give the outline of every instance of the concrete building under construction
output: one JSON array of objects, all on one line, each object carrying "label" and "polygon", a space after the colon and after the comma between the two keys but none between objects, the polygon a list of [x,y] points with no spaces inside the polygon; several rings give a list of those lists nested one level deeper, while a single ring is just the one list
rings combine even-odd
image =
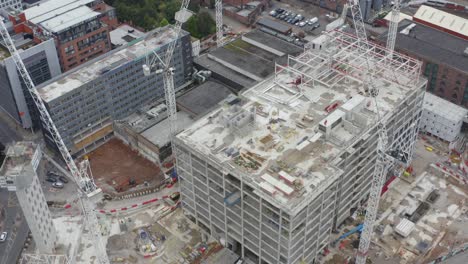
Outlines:
[{"label": "concrete building under construction", "polygon": [[[175,138],[177,161],[184,210],[197,224],[227,247],[255,263],[311,263],[329,242],[330,232],[338,228],[356,209],[364,204],[369,192],[376,158],[379,114],[387,125],[390,148],[412,153],[420,120],[426,80],[420,77],[421,62],[396,52],[390,59],[385,48],[377,45],[359,46],[357,37],[338,31],[326,32],[321,50],[288,57],[287,65],[275,65],[275,75],[245,91],[236,99],[230,101],[201,118]],[[363,79],[367,56],[375,86],[380,90],[375,100],[367,96],[367,91],[363,87]]]}]

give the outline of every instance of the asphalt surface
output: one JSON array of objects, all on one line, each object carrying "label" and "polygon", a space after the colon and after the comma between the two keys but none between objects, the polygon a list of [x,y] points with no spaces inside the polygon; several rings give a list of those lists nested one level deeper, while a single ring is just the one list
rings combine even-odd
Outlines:
[{"label": "asphalt surface", "polygon": [[0,142],[5,145],[8,143],[15,141],[21,140],[21,138],[17,132],[13,129],[9,127],[9,126],[4,120],[0,119]]},{"label": "asphalt surface", "polygon": [[468,252],[464,252],[464,253],[459,254],[455,256],[451,257],[445,261],[440,263],[447,264],[464,264],[468,263]]},{"label": "asphalt surface", "polygon": [[[23,215],[17,201],[15,193],[10,193],[5,189],[0,189],[0,207],[4,208],[5,215],[6,221],[2,221],[3,223],[0,232],[8,231],[8,239],[11,238],[12,230],[16,220],[18,213],[20,217],[18,223],[16,223],[18,227],[16,234],[16,238],[12,246],[9,251],[8,259],[4,262],[0,264],[6,264],[15,263],[19,257],[29,232],[29,228],[26,222],[23,217]],[[6,254],[7,241],[0,243],[0,262],[2,261],[4,254]]]}]

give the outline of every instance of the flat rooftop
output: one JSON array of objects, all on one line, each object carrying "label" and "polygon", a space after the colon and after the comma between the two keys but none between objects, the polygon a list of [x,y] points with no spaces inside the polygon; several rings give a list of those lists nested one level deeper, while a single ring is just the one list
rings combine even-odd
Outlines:
[{"label": "flat rooftop", "polygon": [[111,41],[112,44],[117,46],[124,45],[137,39],[142,37],[146,34],[126,24],[124,24],[113,30],[109,32]]},{"label": "flat rooftop", "polygon": [[365,62],[362,55],[370,56],[371,68],[376,69],[374,84],[381,88],[377,98],[380,114],[386,116],[415,90],[424,86],[426,81],[420,78],[421,62],[400,54],[396,54],[389,67],[384,67],[384,60],[380,55],[384,48],[373,43],[369,49],[356,48],[357,42],[355,37],[339,31],[326,32],[327,40],[323,46],[329,48],[319,51],[307,51],[296,57],[289,57],[287,66],[275,65],[274,76],[263,81],[242,93],[240,101],[228,103],[216,109],[197,121],[189,128],[177,135],[177,141],[203,154],[252,186],[258,194],[292,214],[296,214],[300,210],[332,183],[342,173],[337,166],[340,160],[339,156],[346,150],[360,137],[376,126],[377,116],[373,99],[362,95],[362,66]]},{"label": "flat rooftop", "polygon": [[[166,145],[170,142],[170,122],[168,117],[160,122],[150,127],[142,132],[141,135],[147,139],[160,148]],[[183,111],[179,111],[177,114],[177,119],[176,123],[177,131],[179,132],[183,130],[193,124],[194,120],[190,116],[189,114]]]},{"label": "flat rooftop", "polygon": [[304,49],[298,46],[283,40],[279,38],[264,32],[258,29],[249,32],[244,35],[243,38],[248,38],[281,52],[292,55],[297,55],[303,52]]},{"label": "flat rooftop", "polygon": [[[146,55],[149,50],[156,50],[175,39],[175,33],[170,25],[155,30],[148,33],[144,39],[140,39],[135,43],[107,53],[87,63],[81,65],[75,69],[59,76],[49,81],[42,85],[38,89],[39,94],[45,102],[50,102],[80,87],[84,84],[97,78],[101,75],[107,72],[122,66],[127,63]],[[189,34],[184,31],[181,34]]]},{"label": "flat rooftop", "polygon": [[27,20],[36,25],[40,25],[47,30],[54,33],[58,33],[82,22],[96,18],[100,13],[94,11],[86,5],[95,1],[96,0],[51,0],[25,10],[24,13]]},{"label": "flat rooftop", "polygon": [[194,59],[194,64],[198,65],[206,69],[211,71],[217,75],[224,77],[234,82],[243,87],[250,87],[256,83],[256,81],[246,76],[241,74],[230,68],[214,60],[207,55],[209,54],[204,54]]},{"label": "flat rooftop", "polygon": [[177,97],[177,101],[178,107],[189,113],[191,116],[196,117],[206,113],[227,97],[233,93],[224,85],[218,82],[212,81],[206,81],[206,82],[194,88],[178,98]]},{"label": "flat rooftop", "polygon": [[18,176],[24,172],[24,166],[31,165],[34,154],[37,149],[37,145],[32,142],[27,142],[21,141],[23,142],[16,142],[15,144],[8,146],[5,155],[6,156],[4,161],[0,168],[0,176]]},{"label": "flat rooftop", "polygon": [[[418,23],[413,21],[404,20],[399,24],[395,47],[395,48],[415,54],[420,57],[434,62],[446,64],[463,72],[468,72],[468,57],[463,55],[465,50],[468,46],[466,40],[454,36],[450,34]],[[385,42],[388,34],[387,33],[385,33],[378,38]],[[412,25],[410,30],[403,30]]]},{"label": "flat rooftop", "polygon": [[237,39],[213,51],[208,56],[214,58],[219,62],[226,65],[231,65],[236,68],[238,72],[242,73],[248,77],[258,81],[262,80],[273,73],[275,61],[280,57],[246,42],[241,39]]},{"label": "flat rooftop", "polygon": [[437,96],[430,93],[426,93],[424,100],[424,109],[435,113],[455,122],[459,122],[463,120],[467,114],[468,110],[449,101],[443,99]]}]

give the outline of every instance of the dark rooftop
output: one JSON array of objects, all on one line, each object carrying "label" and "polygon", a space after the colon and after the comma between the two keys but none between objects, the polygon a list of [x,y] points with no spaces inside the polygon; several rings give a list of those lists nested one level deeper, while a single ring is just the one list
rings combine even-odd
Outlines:
[{"label": "dark rooftop", "polygon": [[277,50],[286,54],[294,55],[295,56],[303,52],[302,48],[296,45],[289,43],[288,42],[271,35],[267,33],[263,32],[258,29],[245,33],[244,37],[248,38],[270,47],[271,48]]},{"label": "dark rooftop", "polygon": [[211,110],[214,107],[221,101],[228,97],[232,93],[227,87],[217,82],[213,81],[208,81],[191,90],[178,98],[177,97],[178,106],[182,109],[190,114],[191,116],[196,117],[204,114]]},{"label": "dark rooftop", "polygon": [[[238,86],[241,86],[242,88],[238,87],[231,87],[234,89],[240,90],[243,88],[253,86],[256,82],[256,81],[241,74],[227,67],[216,61],[209,58],[206,53],[194,59],[194,64],[200,66],[205,69],[212,71],[215,75],[221,76],[233,82]],[[217,76],[212,76],[215,78]]]},{"label": "dark rooftop", "polygon": [[274,70],[275,60],[278,56],[246,42],[240,39],[234,41],[225,45],[221,48],[219,48],[211,52],[211,56],[213,56],[257,77],[257,82],[265,78],[271,74]]},{"label": "dark rooftop", "polygon": [[273,29],[279,32],[284,33],[288,32],[291,28],[291,27],[287,25],[267,18],[260,18],[257,22],[257,24],[268,28]]},{"label": "dark rooftop", "polygon": [[[468,72],[468,57],[463,55],[465,49],[468,48],[468,43],[467,41],[436,29],[408,20],[403,20],[400,24],[395,45],[395,48],[414,54],[429,61],[446,64],[461,71]],[[407,35],[400,32],[412,23],[416,24]],[[383,33],[379,38],[381,41],[385,42],[387,38],[387,33]]]}]

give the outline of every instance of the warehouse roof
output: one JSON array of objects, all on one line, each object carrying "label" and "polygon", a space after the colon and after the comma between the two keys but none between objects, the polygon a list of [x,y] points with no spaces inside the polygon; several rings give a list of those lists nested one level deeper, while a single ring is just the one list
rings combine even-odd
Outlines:
[{"label": "warehouse roof", "polygon": [[[344,165],[340,161],[340,157],[345,150],[352,154],[354,143],[376,126],[377,114],[373,99],[360,95],[362,87],[362,52],[357,49],[347,49],[347,43],[356,43],[356,37],[340,32],[334,31],[327,33],[329,37],[328,49],[319,51],[308,51],[296,57],[289,57],[288,66],[275,66],[275,75],[259,83],[242,93],[241,100],[226,101],[222,106],[214,110],[177,135],[176,140],[179,146],[190,148],[204,156],[235,176],[243,179],[245,183],[254,188],[256,193],[291,214],[295,214],[338,178]],[[388,115],[405,99],[426,85],[426,81],[419,78],[420,62],[400,54],[395,54],[394,65],[390,71],[378,57],[370,58],[371,68],[380,69],[374,84],[381,88],[377,98],[380,114],[384,116]],[[336,66],[330,68],[326,60],[333,60]],[[375,44],[376,55],[383,49]],[[398,67],[403,66],[399,60],[408,62],[404,69]],[[346,64],[339,62],[342,57],[346,58]]]},{"label": "warehouse roof", "polygon": [[303,50],[303,48],[278,38],[262,31],[257,29],[244,34],[243,38],[245,41],[245,38],[251,39],[270,48],[274,49],[285,54],[296,55],[300,54]]},{"label": "warehouse roof", "polygon": [[257,24],[274,30],[281,33],[286,33],[291,30],[291,28],[290,26],[273,20],[266,18],[260,18],[257,22]]},{"label": "warehouse roof", "polygon": [[[446,64],[461,71],[468,72],[468,57],[464,55],[464,51],[468,46],[467,41],[442,31],[437,30],[428,26],[423,25],[413,21],[404,20],[400,24],[396,40],[395,47],[402,50],[416,55],[429,61]],[[387,33],[385,33],[380,36],[381,41],[386,41]]]},{"label": "warehouse roof", "polygon": [[46,29],[52,32],[58,32],[69,27],[98,16],[100,13],[94,11],[85,5],[95,1],[96,0],[51,0],[27,9],[24,12],[26,19],[35,24],[43,26]]},{"label": "warehouse roof", "polygon": [[[107,53],[97,58],[51,80],[41,85],[38,89],[38,91],[44,101],[49,102],[62,96],[74,90],[106,73],[127,63],[145,56],[148,51],[153,50],[157,50],[175,39],[175,34],[171,26],[168,26],[154,30],[147,34],[145,39],[139,40],[135,43]],[[182,34],[189,34],[183,31]]]},{"label": "warehouse roof", "polygon": [[413,18],[417,21],[420,20],[427,23],[440,27],[456,34],[459,34],[467,38],[468,38],[468,19],[463,18],[426,5],[422,5],[415,14]]},{"label": "warehouse roof", "polygon": [[225,86],[217,82],[213,81],[208,81],[191,90],[178,98],[177,99],[178,106],[185,111],[186,111],[191,115],[195,117],[204,114],[210,110],[214,107],[221,101],[233,93]]}]

